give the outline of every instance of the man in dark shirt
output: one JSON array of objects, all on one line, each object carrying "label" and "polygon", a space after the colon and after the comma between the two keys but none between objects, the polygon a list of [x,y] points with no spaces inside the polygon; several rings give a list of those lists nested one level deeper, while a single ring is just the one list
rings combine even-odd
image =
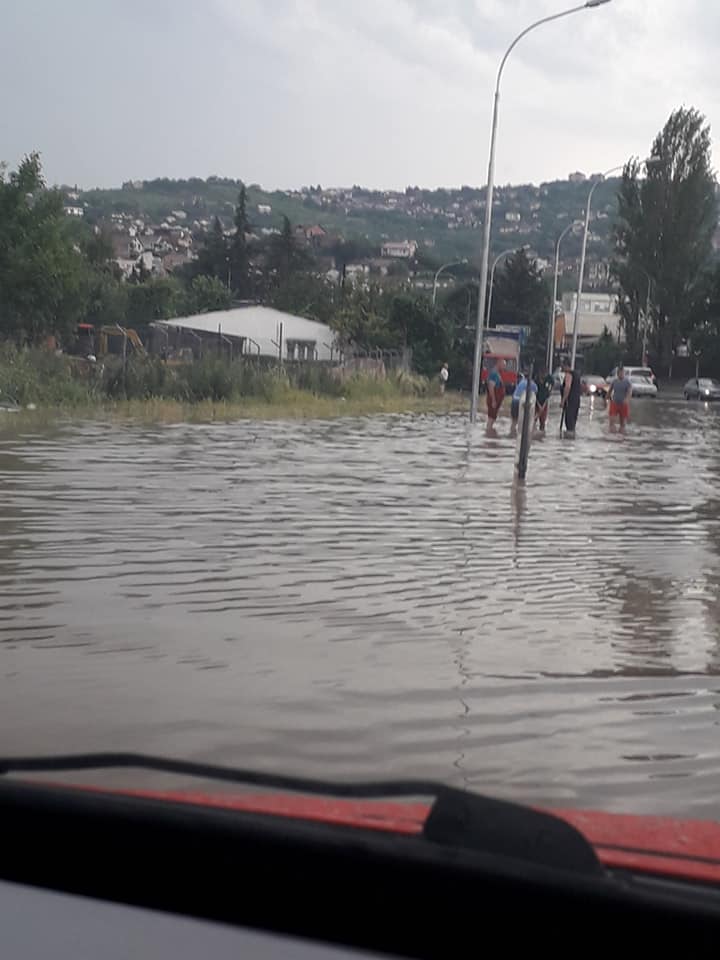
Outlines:
[{"label": "man in dark shirt", "polygon": [[580,378],[575,370],[571,369],[570,362],[563,363],[564,379],[562,399],[562,404],[564,412],[566,431],[568,435],[574,436],[576,424],[579,412],[581,392]]},{"label": "man in dark shirt", "polygon": [[537,380],[537,389],[535,413],[535,417],[541,431],[544,431],[548,414],[549,399],[554,384],[553,377],[544,370],[541,370]]}]

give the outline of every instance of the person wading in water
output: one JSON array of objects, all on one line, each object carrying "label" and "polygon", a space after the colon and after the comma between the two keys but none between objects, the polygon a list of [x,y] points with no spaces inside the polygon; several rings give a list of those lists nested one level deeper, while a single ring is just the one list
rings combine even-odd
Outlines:
[{"label": "person wading in water", "polygon": [[537,382],[538,383],[535,412],[535,417],[541,431],[545,430],[548,413],[549,398],[552,392],[553,386],[553,378],[542,368]]},{"label": "person wading in water", "polygon": [[493,429],[505,396],[505,390],[502,375],[505,366],[505,362],[501,357],[497,362],[493,370],[489,374],[487,382],[487,400],[488,422],[487,427],[489,431]]},{"label": "person wading in water", "polygon": [[609,418],[610,428],[614,429],[614,419],[618,416],[620,423],[620,431],[624,432],[626,423],[630,415],[630,399],[632,395],[632,385],[629,379],[625,377],[624,366],[619,366],[617,370],[617,377],[611,383],[608,391],[609,401]]},{"label": "person wading in water", "polygon": [[574,437],[576,424],[578,418],[581,395],[581,387],[580,378],[575,370],[571,368],[570,363],[566,362],[563,366],[563,370],[565,375],[563,388],[562,401],[565,422],[566,432],[568,436]]}]

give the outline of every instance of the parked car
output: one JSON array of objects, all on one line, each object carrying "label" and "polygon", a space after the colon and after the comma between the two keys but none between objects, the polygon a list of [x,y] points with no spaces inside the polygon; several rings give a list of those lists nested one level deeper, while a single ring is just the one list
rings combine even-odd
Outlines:
[{"label": "parked car", "polygon": [[581,387],[584,395],[595,396],[603,398],[607,397],[608,383],[602,376],[586,374],[581,377]]},{"label": "parked car", "polygon": [[692,378],[685,383],[683,390],[683,394],[686,400],[697,399],[708,401],[715,400],[720,400],[720,381],[708,378]]},{"label": "parked car", "polygon": [[[632,397],[643,397],[656,398],[658,390],[652,370],[648,367],[638,367],[624,366],[625,377],[629,379],[632,385]],[[609,385],[617,376],[617,368],[613,368],[607,379]]]}]

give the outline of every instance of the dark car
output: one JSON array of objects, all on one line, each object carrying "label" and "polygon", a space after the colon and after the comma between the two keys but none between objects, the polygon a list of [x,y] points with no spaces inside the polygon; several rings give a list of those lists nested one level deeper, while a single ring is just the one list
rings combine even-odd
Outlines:
[{"label": "dark car", "polygon": [[692,378],[685,383],[683,390],[683,394],[686,400],[697,399],[707,401],[716,400],[720,400],[720,381],[708,378]]}]

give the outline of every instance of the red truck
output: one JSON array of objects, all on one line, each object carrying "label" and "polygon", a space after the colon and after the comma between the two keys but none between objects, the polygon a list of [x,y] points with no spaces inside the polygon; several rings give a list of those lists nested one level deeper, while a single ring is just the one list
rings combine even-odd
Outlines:
[{"label": "red truck", "polygon": [[505,368],[502,373],[502,378],[505,385],[506,393],[514,391],[518,378],[520,351],[520,333],[490,329],[486,331],[483,343],[483,350],[481,374],[481,389],[484,389],[489,373],[500,359],[505,359]]}]

